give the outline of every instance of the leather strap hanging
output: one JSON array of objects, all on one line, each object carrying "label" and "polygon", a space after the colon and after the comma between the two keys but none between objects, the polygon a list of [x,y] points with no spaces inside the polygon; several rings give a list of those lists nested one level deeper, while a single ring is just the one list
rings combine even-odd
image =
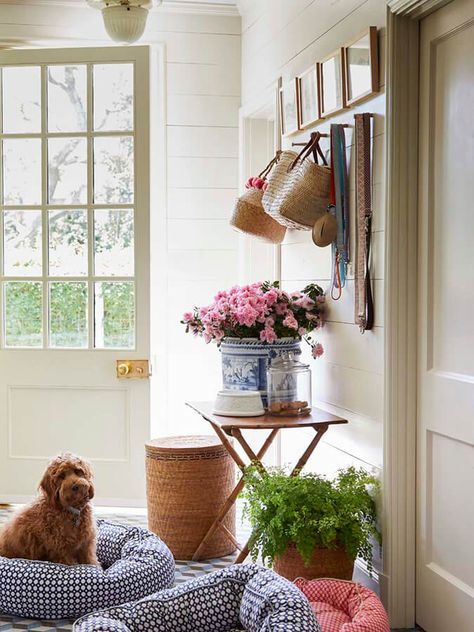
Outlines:
[{"label": "leather strap hanging", "polygon": [[288,173],[295,167],[298,162],[303,162],[312,152],[315,164],[319,164],[318,159],[318,153],[321,158],[323,165],[327,165],[327,162],[323,152],[322,151],[319,142],[322,135],[318,132],[314,132],[310,134],[310,139],[297,156],[292,163],[288,166]]},{"label": "leather strap hanging", "polygon": [[373,329],[374,314],[370,272],[371,223],[372,219],[371,188],[371,113],[355,114],[356,201],[356,247],[355,270],[355,322],[359,325],[361,333]]},{"label": "leather strap hanging", "polygon": [[331,295],[334,301],[341,297],[347,274],[347,268],[349,260],[349,201],[345,139],[344,126],[340,124],[332,124],[330,132],[331,144],[332,183],[331,188],[330,204],[334,207],[333,212],[337,222],[337,234],[336,239],[332,246],[333,264],[332,284]]}]

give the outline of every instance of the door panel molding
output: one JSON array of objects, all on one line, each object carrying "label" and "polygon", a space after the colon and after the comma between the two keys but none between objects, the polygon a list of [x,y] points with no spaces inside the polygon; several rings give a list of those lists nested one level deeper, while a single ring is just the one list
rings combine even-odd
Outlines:
[{"label": "door panel molding", "polygon": [[418,165],[418,73],[413,71],[418,67],[419,26],[417,21],[403,15],[396,15],[389,10],[387,23],[387,177],[385,266],[387,283],[385,297],[385,357],[384,380],[385,422],[384,442],[383,499],[384,575],[381,586],[382,597],[389,613],[391,626],[399,628],[413,628],[415,621],[415,535],[416,497],[416,334],[417,312],[417,188],[416,176]]}]

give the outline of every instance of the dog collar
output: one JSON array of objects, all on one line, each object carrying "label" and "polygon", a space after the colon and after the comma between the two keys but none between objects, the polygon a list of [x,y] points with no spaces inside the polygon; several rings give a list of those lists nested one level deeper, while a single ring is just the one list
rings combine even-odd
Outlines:
[{"label": "dog collar", "polygon": [[77,526],[78,525],[80,520],[81,510],[71,506],[68,506],[67,509],[68,513],[69,512],[75,517],[74,522],[75,526]]}]

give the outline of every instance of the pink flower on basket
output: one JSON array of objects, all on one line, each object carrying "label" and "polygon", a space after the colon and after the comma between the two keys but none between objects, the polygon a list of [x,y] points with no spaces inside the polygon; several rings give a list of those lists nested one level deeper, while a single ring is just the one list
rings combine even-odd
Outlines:
[{"label": "pink flower on basket", "polygon": [[294,316],[293,312],[289,309],[286,317],[283,321],[283,325],[284,325],[289,328],[293,329],[298,330],[298,323]]},{"label": "pink flower on basket", "polygon": [[324,349],[321,343],[316,343],[312,348],[312,357],[316,359],[322,356],[324,352]]}]

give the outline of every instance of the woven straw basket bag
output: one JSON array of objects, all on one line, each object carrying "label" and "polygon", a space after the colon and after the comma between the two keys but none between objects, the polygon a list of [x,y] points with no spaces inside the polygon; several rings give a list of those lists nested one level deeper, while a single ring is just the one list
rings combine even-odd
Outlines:
[{"label": "woven straw basket bag", "polygon": [[[267,214],[262,205],[263,190],[251,186],[242,196],[237,199],[234,209],[230,224],[239,231],[256,237],[268,243],[278,244],[283,241],[286,231],[286,227],[281,224]],[[279,151],[278,153],[259,176],[264,181],[279,157]]]},{"label": "woven straw basket bag", "polygon": [[[312,133],[310,140],[299,154],[289,150],[283,151],[268,177],[268,185],[262,197],[262,203],[265,210],[270,216],[283,225],[289,228],[303,230],[310,230],[318,218],[326,213],[329,200],[331,169],[327,165],[326,160],[319,145],[320,133]],[[324,164],[319,166],[317,159],[319,153]],[[312,152],[315,162],[308,158]]]}]

